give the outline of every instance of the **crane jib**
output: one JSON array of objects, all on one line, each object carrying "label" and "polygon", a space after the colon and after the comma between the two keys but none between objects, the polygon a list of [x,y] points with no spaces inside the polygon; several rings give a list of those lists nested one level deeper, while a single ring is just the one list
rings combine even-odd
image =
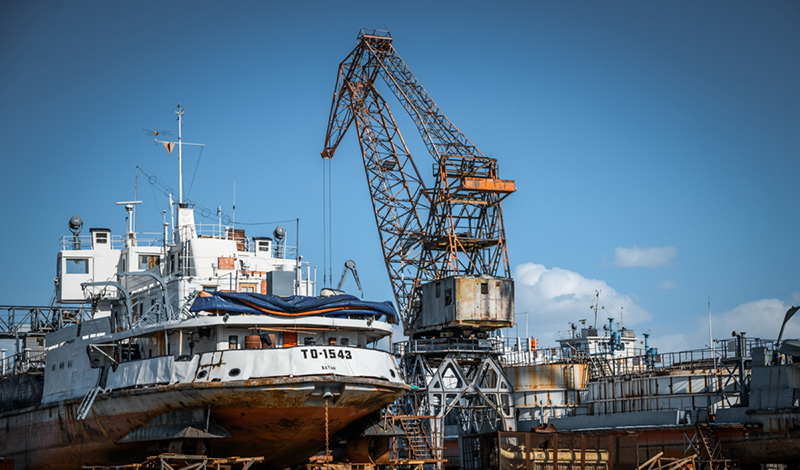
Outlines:
[{"label": "crane jib", "polygon": [[[386,265],[406,332],[413,330],[421,303],[422,286],[429,282],[455,276],[485,276],[511,279],[500,201],[517,190],[515,182],[498,176],[496,159],[486,157],[445,116],[393,47],[391,35],[386,31],[361,31],[356,48],[339,65],[322,158],[331,159],[348,128],[356,128]],[[426,184],[384,99],[374,85],[380,76],[414,122],[434,163],[433,180]]]}]

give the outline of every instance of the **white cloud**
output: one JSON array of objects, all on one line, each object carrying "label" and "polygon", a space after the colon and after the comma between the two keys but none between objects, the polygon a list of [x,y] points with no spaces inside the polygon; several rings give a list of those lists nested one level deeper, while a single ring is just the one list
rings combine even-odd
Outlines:
[{"label": "white cloud", "polygon": [[[791,305],[778,299],[772,298],[758,300],[745,303],[725,312],[716,313],[712,312],[712,332],[715,339],[722,340],[730,338],[733,331],[740,332],[746,332],[746,337],[776,340],[785,314]],[[701,309],[697,314],[696,318],[680,328],[683,333],[667,333],[660,335],[654,331],[653,337],[653,345],[659,348],[661,352],[702,348],[708,346],[708,324],[707,311]],[[800,338],[800,315],[789,320],[785,329],[784,338]]]},{"label": "white cloud", "polygon": [[669,290],[677,287],[678,286],[676,282],[672,280],[663,280],[659,282],[658,287],[663,290]]},{"label": "white cloud", "polygon": [[[525,263],[516,267],[514,272],[517,312],[528,312],[528,322],[530,335],[540,339],[544,345],[555,345],[559,330],[566,331],[569,327],[569,322],[577,323],[581,319],[588,319],[587,324],[594,323],[594,312],[589,308],[595,301],[595,291],[600,291],[600,305],[606,307],[598,313],[598,323],[602,325],[607,322],[607,317],[614,317],[618,322],[621,309],[623,313],[624,325],[629,327],[650,319],[650,314],[630,297],[619,293],[604,281],[586,278],[575,272],[555,267],[551,269],[539,264]],[[517,318],[520,323],[520,334],[524,334],[525,315]]]},{"label": "white cloud", "polygon": [[678,249],[672,245],[661,247],[656,247],[640,248],[635,245],[632,248],[620,247],[615,248],[614,264],[621,267],[638,267],[655,268],[669,265],[670,261],[677,256]]}]

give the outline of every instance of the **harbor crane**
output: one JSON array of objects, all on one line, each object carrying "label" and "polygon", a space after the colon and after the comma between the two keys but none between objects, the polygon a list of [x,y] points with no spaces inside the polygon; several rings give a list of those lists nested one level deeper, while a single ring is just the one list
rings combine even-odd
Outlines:
[{"label": "harbor crane", "polygon": [[[510,279],[510,270],[500,201],[516,190],[514,181],[499,179],[496,159],[485,156],[442,112],[393,47],[391,35],[387,31],[362,30],[358,37],[358,44],[339,66],[322,157],[331,159],[345,134],[354,124],[360,145],[385,261],[406,334],[417,336],[426,326],[419,323],[423,284],[455,276],[489,276]],[[413,120],[433,160],[434,182],[426,183],[409,151],[392,114],[375,85],[380,76]]]},{"label": "harbor crane", "polygon": [[[357,45],[339,65],[322,157],[331,160],[347,131],[353,127],[358,137],[385,262],[408,342],[395,345],[407,380],[415,389],[407,398],[406,411],[419,416],[434,416],[429,428],[458,434],[515,429],[512,388],[498,359],[503,347],[490,333],[499,328],[514,326],[513,289],[500,201],[515,191],[515,182],[499,178],[497,160],[483,154],[442,112],[394,48],[391,35],[387,31],[361,30]],[[412,155],[385,100],[376,86],[380,78],[412,119],[432,159],[433,181],[426,181]]]}]

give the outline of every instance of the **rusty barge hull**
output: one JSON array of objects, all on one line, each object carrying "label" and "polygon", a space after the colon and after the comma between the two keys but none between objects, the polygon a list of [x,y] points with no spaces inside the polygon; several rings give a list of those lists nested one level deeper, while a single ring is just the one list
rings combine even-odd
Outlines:
[{"label": "rusty barge hull", "polygon": [[210,454],[218,455],[265,456],[264,466],[277,468],[302,462],[325,446],[325,401],[322,396],[324,390],[332,392],[328,411],[329,431],[331,436],[399,397],[406,387],[378,379],[327,376],[307,377],[256,379],[237,382],[221,382],[181,384],[117,391],[98,396],[85,420],[76,419],[81,400],[63,401],[0,414],[0,440],[3,444],[5,457],[15,459],[17,469],[40,470],[73,470],[83,465],[105,465],[142,460],[172,441],[157,424],[165,414],[193,410],[205,415],[206,423],[193,423],[179,435],[185,437],[193,432],[196,437],[218,434],[202,442],[210,444]]}]

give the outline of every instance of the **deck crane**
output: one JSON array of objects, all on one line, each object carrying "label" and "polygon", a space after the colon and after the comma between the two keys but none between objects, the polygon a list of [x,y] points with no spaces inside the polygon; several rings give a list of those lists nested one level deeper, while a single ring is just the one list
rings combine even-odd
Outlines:
[{"label": "deck crane", "polygon": [[[322,158],[331,159],[347,131],[353,126],[357,133],[386,265],[408,342],[397,348],[407,381],[415,387],[406,401],[406,412],[428,418],[428,430],[443,430],[447,435],[515,429],[512,387],[500,365],[498,342],[488,336],[492,330],[513,325],[513,290],[500,201],[515,191],[514,181],[499,179],[497,160],[486,156],[448,120],[392,46],[392,37],[387,31],[361,30],[356,47],[339,65]],[[376,86],[379,77],[387,85],[414,122],[433,161],[433,183],[425,182],[387,105]]]},{"label": "deck crane", "polygon": [[[423,284],[455,276],[491,276],[511,280],[500,201],[516,190],[513,181],[499,179],[496,159],[485,156],[444,115],[393,47],[391,35],[385,31],[361,31],[356,47],[339,66],[322,158],[331,159],[347,130],[355,123],[387,268],[406,334],[417,336],[422,333],[435,336],[441,325],[429,325],[419,319]],[[435,178],[432,185],[426,185],[386,103],[376,87],[378,77],[382,78],[413,120],[433,160]],[[506,297],[513,297],[513,283],[503,283]],[[482,327],[474,324],[463,329],[468,335]],[[501,322],[491,327],[510,326]]]}]

